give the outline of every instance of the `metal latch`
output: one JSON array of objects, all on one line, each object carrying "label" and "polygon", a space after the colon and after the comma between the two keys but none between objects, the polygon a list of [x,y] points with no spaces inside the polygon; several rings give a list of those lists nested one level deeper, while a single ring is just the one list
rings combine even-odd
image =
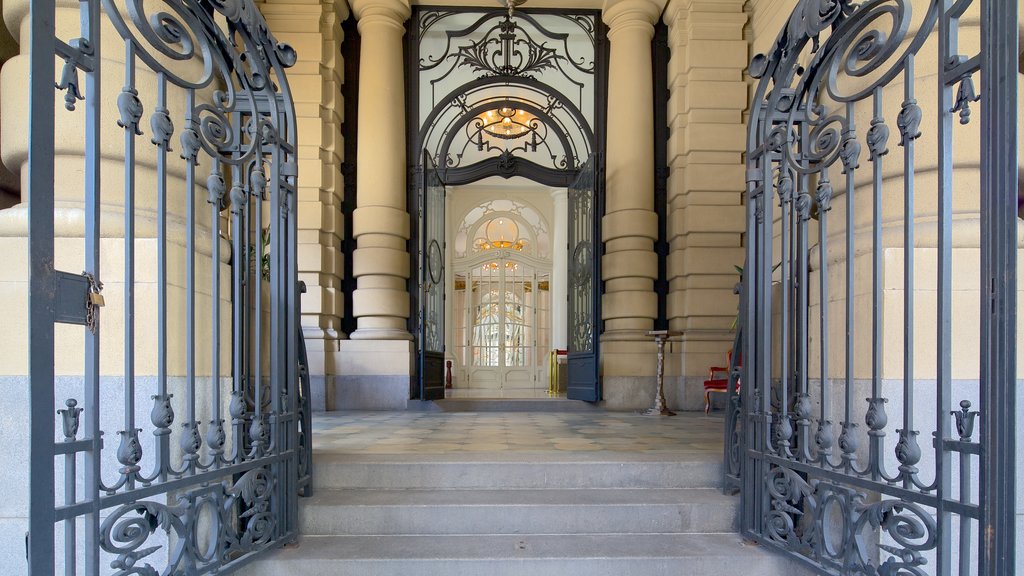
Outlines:
[{"label": "metal latch", "polygon": [[77,274],[55,271],[57,288],[54,304],[54,320],[59,323],[74,324],[86,326],[92,333],[96,334],[98,327],[98,309],[105,305],[104,297],[101,293],[103,285],[91,273],[85,272]]},{"label": "metal latch", "polygon": [[97,334],[99,309],[105,305],[105,299],[101,293],[103,286],[93,275],[87,272],[81,274],[88,280],[89,285],[88,297],[86,303],[86,326],[93,334]]}]

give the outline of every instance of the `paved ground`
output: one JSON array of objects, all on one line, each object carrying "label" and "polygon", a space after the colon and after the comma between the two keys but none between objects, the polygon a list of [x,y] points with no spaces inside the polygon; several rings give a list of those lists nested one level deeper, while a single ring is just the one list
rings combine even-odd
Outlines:
[{"label": "paved ground", "polygon": [[647,417],[636,414],[614,412],[559,413],[497,413],[475,412],[440,413],[410,412],[328,412],[313,414],[314,451],[321,454],[351,454],[374,455],[396,454],[547,453],[578,453],[625,452],[637,454],[689,454],[720,455],[722,448],[722,416],[690,412],[667,418]]}]

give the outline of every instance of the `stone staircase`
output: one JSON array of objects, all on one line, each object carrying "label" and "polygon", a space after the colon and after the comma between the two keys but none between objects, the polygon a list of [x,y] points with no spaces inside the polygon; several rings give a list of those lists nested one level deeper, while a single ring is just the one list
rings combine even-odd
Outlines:
[{"label": "stone staircase", "polygon": [[722,495],[718,487],[720,463],[708,454],[649,454],[603,452],[591,454],[503,453],[436,455],[397,455],[317,454],[315,496],[301,501],[299,544],[287,547],[254,564],[247,574],[302,576],[401,576],[420,575],[457,576],[549,576],[700,575],[761,576],[805,574],[788,561],[740,539],[736,531],[738,498]]}]

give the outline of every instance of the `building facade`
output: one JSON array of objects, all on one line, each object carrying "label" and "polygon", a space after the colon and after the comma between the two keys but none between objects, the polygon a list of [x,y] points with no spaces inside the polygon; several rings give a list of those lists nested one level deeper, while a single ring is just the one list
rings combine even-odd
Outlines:
[{"label": "building facade", "polygon": [[[636,410],[650,406],[659,365],[650,330],[670,330],[663,383],[671,409],[701,410],[708,367],[722,364],[733,345],[741,301],[735,289],[749,248],[748,127],[756,82],[750,70],[753,55],[769,53],[786,34],[796,35],[795,0],[533,0],[515,9],[481,3],[411,4],[406,0],[270,0],[256,4],[274,38],[295,50],[286,76],[294,106],[294,167],[295,271],[305,288],[298,305],[314,410],[405,410],[430,397],[422,380],[448,362],[453,388],[474,395],[547,395],[550,352],[590,341],[593,397],[610,410]],[[224,334],[232,333],[233,292],[205,286],[233,286],[232,267],[242,259],[261,269],[288,240],[268,234],[252,255],[235,250],[226,231],[233,217],[222,189],[212,214],[192,222],[196,210],[175,187],[213,193],[218,160],[198,158],[194,168],[164,164],[180,152],[177,139],[159,142],[157,126],[135,118],[140,144],[128,186],[118,97],[129,91],[175,118],[191,119],[164,75],[141,70],[103,83],[102,187],[117,189],[98,203],[100,246],[136,263],[128,280],[120,256],[107,256],[102,292],[109,303],[134,298],[131,308],[106,307],[103,342],[96,353],[102,402],[139,404],[140,421],[153,403],[123,381],[159,382],[168,407],[190,397],[192,423],[228,414],[228,399],[194,386],[197,377],[215,390],[237,356]],[[929,200],[901,207],[887,204],[878,222],[866,207],[828,232],[818,228],[830,199],[816,199],[805,252],[825,265],[807,264],[811,295],[801,303],[814,325],[833,308],[849,320],[809,331],[809,345],[845,339],[851,325],[861,326],[844,351],[815,356],[803,367],[821,381],[843,377],[867,388],[872,377],[888,384],[938,381],[946,365],[958,394],[979,403],[980,289],[976,281],[981,264],[981,132],[976,121],[957,133],[957,199],[951,204],[954,336],[947,365],[928,338],[917,355],[906,325],[926,335],[936,318],[904,310],[930,310],[935,299],[936,205]],[[0,245],[7,258],[0,280],[8,329],[0,331],[0,374],[11,397],[0,431],[15,458],[28,460],[29,369],[25,335],[29,332],[29,211],[19,191],[28,189],[30,147],[29,0],[6,0],[2,8],[10,41],[0,36],[0,154],[4,209],[0,213]],[[88,178],[84,114],[65,115],[60,98],[54,154],[56,269],[74,270],[89,247],[84,220],[90,199],[72,184],[62,189],[60,177]],[[884,279],[874,303],[865,284],[830,300],[821,278],[843,282],[835,270],[874,271],[868,253],[821,252],[822,239],[878,227]],[[0,506],[2,565],[23,567],[27,504],[14,495]],[[57,352],[53,366],[59,386],[75,387],[90,358]],[[56,4],[58,38],[78,37],[80,3]],[[913,169],[921,189],[936,188],[942,155],[920,157]],[[112,27],[102,39],[104,68],[119,69],[129,60]],[[980,17],[969,11],[957,24],[965,53],[981,45]],[[0,470],[0,481],[17,495],[29,493],[28,468],[15,466]],[[80,350],[88,337],[78,331],[57,331],[56,349]],[[909,266],[900,235],[909,220],[920,231]],[[843,361],[880,344],[876,370]],[[578,176],[589,170],[592,207],[580,209]],[[264,334],[256,327],[256,356],[279,335],[269,323]],[[920,62],[938,59],[939,42],[930,39],[915,54]],[[905,95],[887,91],[878,105],[898,112]],[[224,86],[208,85],[191,96],[216,102]],[[871,338],[872,306],[891,319]],[[80,85],[60,76],[71,110]],[[247,306],[272,308],[270,287]],[[934,94],[920,89],[921,107],[938,109]],[[771,241],[786,247],[781,216]],[[431,186],[447,188],[439,205],[429,199]],[[867,127],[873,118],[859,109],[849,113]],[[161,41],[182,46],[170,26]],[[584,255],[574,237],[597,246]],[[429,365],[424,351],[444,354]],[[934,80],[920,73],[909,84]],[[441,246],[434,263],[430,240]],[[585,285],[590,299],[574,300]],[[153,199],[168,196],[165,210]]]}]

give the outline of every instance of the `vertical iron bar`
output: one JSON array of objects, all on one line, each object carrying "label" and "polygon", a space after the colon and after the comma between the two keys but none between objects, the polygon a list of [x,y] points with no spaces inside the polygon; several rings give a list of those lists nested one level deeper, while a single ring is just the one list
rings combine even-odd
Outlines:
[{"label": "vertical iron bar", "polygon": [[[283,236],[282,231],[283,201],[280,172],[282,157],[280,146],[274,146],[271,153],[270,172],[270,239],[270,271],[269,293],[270,299],[270,405],[270,419],[271,441],[279,454],[291,448],[285,444],[283,417],[282,395],[287,384],[283,381],[284,371],[282,352],[284,334],[282,334],[284,306],[285,302],[282,294],[283,282]],[[278,538],[289,532],[292,528],[288,521],[291,513],[289,506],[296,493],[291,481],[292,460],[280,460],[275,466],[285,491],[275,498],[276,516],[281,519],[278,528]],[[269,112],[273,111],[274,105],[269,102]]]},{"label": "vertical iron bar", "polygon": [[[221,340],[220,327],[221,317],[220,298],[220,216],[222,199],[211,195],[210,219],[211,263],[211,363],[210,388],[212,396],[212,412],[210,426],[215,428],[222,418],[221,396],[220,361]],[[213,169],[219,174],[221,170],[220,163],[215,161]],[[213,464],[217,467],[220,454],[214,454]]]},{"label": "vertical iron bar", "polygon": [[[761,213],[757,223],[758,234],[757,243],[759,253],[755,270],[755,277],[758,287],[758,300],[757,304],[758,320],[758,333],[763,336],[770,334],[770,316],[771,312],[770,289],[770,274],[771,262],[770,249],[772,238],[768,207],[771,201],[769,194],[772,189],[771,167],[769,163],[763,172],[762,187],[757,199],[757,208]],[[756,339],[759,349],[757,353],[760,385],[763,389],[763,412],[770,415],[770,403],[772,383],[770,339],[766,337]],[[771,162],[770,156],[765,161]]]},{"label": "vertical iron bar", "polygon": [[[903,129],[904,167],[904,237],[903,241],[904,263],[904,337],[903,356],[904,372],[903,395],[903,428],[900,439],[910,438],[914,431],[914,322],[915,284],[914,280],[915,258],[914,248],[915,226],[915,174],[914,169],[916,136],[911,133],[913,126]],[[914,54],[909,54],[906,58],[906,64],[904,82],[905,100],[904,105],[914,102]],[[902,480],[904,488],[910,488],[912,484],[911,474],[902,472]]]},{"label": "vertical iron bar", "polygon": [[253,417],[254,425],[263,418],[263,254],[263,191],[263,182],[257,184],[251,179],[261,177],[263,159],[262,152],[256,151],[256,164],[250,176],[249,188],[254,194],[250,210],[256,212],[256,222],[253,234],[256,244],[256,256],[254,260],[253,282],[255,286],[252,319],[252,333],[253,337],[252,356],[251,360],[253,373]]},{"label": "vertical iron bar", "polygon": [[[99,477],[101,471],[100,452],[102,448],[101,432],[99,428],[99,337],[103,314],[97,311],[95,331],[85,330],[85,388],[83,408],[84,420],[84,436],[92,444],[83,456],[84,478],[82,484],[82,499],[91,502],[91,510],[83,518],[83,568],[87,576],[99,575]],[[92,62],[92,70],[85,75],[85,254],[85,269],[97,282],[100,278],[99,259],[100,203],[101,199],[99,143],[101,139],[100,116],[100,73],[103,58],[95,57]],[[87,19],[87,37],[90,46],[100,46],[100,2],[84,2],[82,6],[83,18]]]},{"label": "vertical iron bar", "polygon": [[[829,293],[828,270],[827,241],[828,230],[827,225],[829,209],[823,207],[819,201],[818,209],[819,221],[818,241],[819,245],[819,296],[820,314],[819,321],[820,333],[819,337],[820,349],[820,419],[819,426],[824,426],[831,408],[831,387],[828,380],[829,376],[829,332],[828,297]],[[819,188],[824,183],[828,183],[829,176],[827,170],[823,170],[819,175]],[[809,393],[810,388],[806,387],[800,391],[801,395]],[[852,255],[847,254],[848,261]],[[847,230],[847,238],[851,235]]]},{"label": "vertical iron bar", "polygon": [[[157,314],[158,318],[157,333],[157,373],[158,395],[164,397],[168,395],[167,384],[167,338],[168,334],[167,319],[167,181],[167,145],[160,145],[157,154]],[[155,458],[159,471],[158,479],[166,482],[170,459],[169,434],[162,434],[157,437]],[[165,73],[159,72],[157,76],[157,109],[167,109],[166,94],[167,90]]]},{"label": "vertical iron bar", "polygon": [[[253,208],[261,206],[261,200],[252,193],[252,166],[247,165],[244,170],[243,179],[244,192],[246,200],[242,208],[242,227],[240,231],[242,239],[242,288],[243,314],[241,319],[242,327],[242,364],[243,372],[241,376],[243,405],[247,408],[242,416],[239,441],[243,455],[247,454],[246,443],[251,447],[246,425],[249,395],[256,393],[253,389],[253,345],[253,335],[254,325],[258,323],[259,318],[256,312],[257,308],[254,304],[254,282],[258,285],[260,279],[259,272],[252,269],[259,264],[256,260],[256,249],[253,242]],[[239,115],[238,122],[243,122],[243,118]],[[259,412],[254,410],[254,415]]]},{"label": "vertical iron bar", "polygon": [[54,100],[53,81],[55,73],[54,3],[38,1],[29,3],[31,26],[29,42],[30,73],[29,122],[30,130],[27,191],[29,218],[29,325],[30,429],[30,480],[28,565],[30,574],[37,576],[54,574],[55,505],[53,432],[54,420],[54,313],[56,281],[54,271]]},{"label": "vertical iron bar", "polygon": [[[972,520],[968,515],[959,514],[959,576],[971,576],[971,550],[974,539],[970,529]],[[959,502],[966,504],[970,503],[971,485],[971,470],[970,455],[964,452],[959,452],[959,469],[960,487]],[[940,574],[951,574],[951,537],[947,535],[942,537],[941,545],[947,546],[948,551],[944,554],[940,553],[937,564],[940,570]],[[944,533],[948,533],[951,523],[948,519],[949,514],[946,512],[947,520],[941,524],[940,528]],[[940,511],[945,507],[941,499],[938,507]]]},{"label": "vertical iron bar", "polygon": [[[871,398],[876,401],[881,398],[881,375],[883,346],[881,330],[883,310],[881,299],[883,266],[882,257],[882,235],[883,215],[882,195],[883,173],[883,153],[872,155],[872,305]],[[879,481],[882,462],[882,436],[870,436],[869,466],[872,480]],[[884,126],[884,113],[882,101],[883,87],[877,87],[873,94],[873,121]],[[847,419],[847,425],[852,424],[851,420]]]},{"label": "vertical iron bar", "polygon": [[[76,518],[70,518],[63,521],[65,536],[64,561],[64,573],[68,576],[74,576],[76,572],[77,539],[76,530]],[[65,454],[64,461],[65,465],[64,476],[64,505],[70,505],[75,503],[76,491],[76,452]]]},{"label": "vertical iron bar", "polygon": [[[83,437],[91,442],[83,457],[83,500],[90,502],[91,511],[83,516],[83,571],[88,576],[99,575],[100,487],[102,441],[100,426],[100,332],[102,324],[102,311],[97,311],[95,332],[85,329]],[[101,178],[101,133],[100,129],[101,111],[101,80],[102,58],[95,57],[90,70],[86,72],[85,91],[85,268],[96,280],[100,281]],[[101,11],[99,2],[82,2],[81,8],[88,45],[99,47],[101,43]],[[51,129],[36,126],[37,117],[32,116],[33,134]],[[39,49],[33,44],[33,55]],[[41,102],[33,97],[33,102]]]},{"label": "vertical iron bar", "polygon": [[[794,343],[797,347],[797,362],[795,367],[798,372],[798,376],[796,384],[796,394],[806,394],[809,387],[809,349],[810,345],[809,324],[809,219],[803,214],[798,214],[799,224],[797,254],[797,272],[799,276],[798,284],[796,336]],[[809,194],[809,175],[801,173],[797,178],[799,195]],[[788,419],[786,415],[790,401],[789,391],[784,386],[781,401],[783,417]],[[807,136],[806,130],[801,127],[802,143]]]},{"label": "vertical iron bar", "polygon": [[780,162],[779,175],[789,179],[789,190],[787,194],[789,198],[780,203],[780,228],[781,244],[780,248],[781,278],[781,299],[780,332],[781,338],[779,359],[780,363],[780,381],[784,395],[787,388],[788,375],[792,369],[791,361],[793,341],[791,337],[792,323],[792,261],[789,257],[792,249],[793,242],[792,217],[792,197],[795,180],[791,171],[784,162]]},{"label": "vertical iron bar", "polygon": [[281,281],[283,276],[282,263],[282,251],[277,249],[283,236],[281,228],[283,191],[280,184],[280,164],[282,160],[279,148],[275,147],[272,153],[270,165],[269,241],[269,296],[270,300],[269,323],[270,338],[269,345],[269,374],[271,381],[270,396],[270,410],[273,415],[281,416],[281,395],[284,385],[282,381],[282,349],[283,339],[281,318],[283,299]]},{"label": "vertical iron bar", "polygon": [[[790,368],[788,374],[780,374],[786,387],[786,392],[797,389],[800,372],[799,365],[801,349],[799,342],[800,334],[799,322],[800,317],[799,298],[799,291],[801,284],[799,266],[799,256],[801,221],[797,207],[800,190],[800,184],[799,173],[795,170],[791,170],[794,187],[793,202],[789,205],[790,228],[790,251],[788,255],[790,274],[790,284],[789,330],[787,336],[789,340],[788,360]],[[801,143],[807,135],[802,123],[798,128],[801,135]],[[787,258],[786,254],[781,258]]]},{"label": "vertical iron bar", "polygon": [[[950,437],[951,371],[951,309],[952,227],[952,155],[955,149],[953,143],[953,99],[952,88],[946,81],[945,65],[953,55],[950,48],[949,20],[946,14],[951,0],[942,0],[938,25],[938,119],[938,176],[937,204],[938,218],[936,344],[936,436],[935,449],[936,517],[938,538],[936,556],[937,573],[944,576],[951,573],[952,540],[951,535],[951,515],[946,509],[946,499],[952,495],[951,454],[942,443]],[[969,517],[960,514],[961,543],[969,530]],[[960,453],[961,481],[968,467],[963,466],[966,455]],[[961,550],[960,564],[969,563],[970,555]],[[961,498],[965,494],[961,483]],[[965,576],[970,572],[961,570]]]},{"label": "vertical iron bar", "polygon": [[[243,219],[245,212],[244,206],[237,204],[245,199],[245,192],[237,193],[234,187],[244,187],[243,174],[239,166],[235,165],[232,168],[232,189],[231,200],[232,228],[231,232],[232,242],[232,335],[232,401],[237,404],[240,400],[244,404],[244,371],[243,367],[245,343],[244,336],[244,318],[247,311],[245,304],[245,284],[243,280],[246,258],[244,247],[244,230]],[[244,432],[242,423],[243,417],[236,418],[233,413],[231,425],[233,462],[237,463],[241,460]]]},{"label": "vertical iron bar", "polygon": [[[195,298],[195,242],[196,222],[195,199],[196,187],[194,162],[187,160],[186,165],[184,194],[186,202],[186,285],[185,289],[186,305],[186,332],[185,336],[186,350],[186,402],[185,435],[188,428],[196,424],[195,371],[195,315],[196,311]],[[196,121],[194,117],[195,103],[195,90],[188,90],[186,100],[186,123],[191,125]],[[194,472],[195,460],[188,460],[186,473]]]},{"label": "vertical iron bar", "polygon": [[[738,449],[740,466],[740,529],[742,533],[751,533],[755,528],[753,521],[753,512],[756,508],[756,490],[750,479],[755,475],[755,464],[746,449],[760,450],[760,446],[755,442],[759,424],[751,420],[759,408],[753,405],[753,395],[751,391],[757,385],[755,368],[758,361],[756,357],[754,341],[760,334],[755,318],[755,299],[751,293],[756,265],[755,202],[753,198],[759,178],[756,170],[749,165],[752,160],[748,157],[748,166],[746,176],[745,215],[746,213],[745,256],[744,267],[741,279],[741,314],[746,336],[742,341],[742,385],[739,390],[741,407],[740,417],[742,421],[743,432],[740,436],[741,445]],[[759,117],[751,114],[750,123],[759,123]]]},{"label": "vertical iron bar", "polygon": [[[855,376],[854,356],[855,348],[855,242],[855,193],[856,189],[855,175],[859,162],[859,155],[850,164],[846,170],[845,197],[846,203],[846,300],[845,369],[844,422],[852,422],[853,391]],[[851,135],[855,137],[856,133],[855,116],[855,103],[849,102],[846,108],[849,124],[848,129]]]},{"label": "vertical iron bar", "polygon": [[981,23],[982,103],[981,110],[982,158],[981,167],[982,322],[981,375],[983,424],[981,428],[983,459],[981,470],[981,500],[982,504],[980,574],[990,576],[1013,573],[1015,569],[1016,385],[1017,212],[1016,193],[1018,183],[1017,164],[1018,137],[1016,116],[1020,113],[1017,89],[1019,4],[1014,0],[981,0]]},{"label": "vertical iron bar", "polygon": [[[124,290],[124,428],[129,438],[135,434],[135,355],[134,351],[135,317],[135,166],[135,127],[129,122],[124,128],[124,148],[125,152],[124,167],[124,255],[125,265]],[[135,50],[133,42],[125,41],[125,77],[124,92],[135,90]],[[129,477],[128,488],[134,487],[134,478]]]}]

